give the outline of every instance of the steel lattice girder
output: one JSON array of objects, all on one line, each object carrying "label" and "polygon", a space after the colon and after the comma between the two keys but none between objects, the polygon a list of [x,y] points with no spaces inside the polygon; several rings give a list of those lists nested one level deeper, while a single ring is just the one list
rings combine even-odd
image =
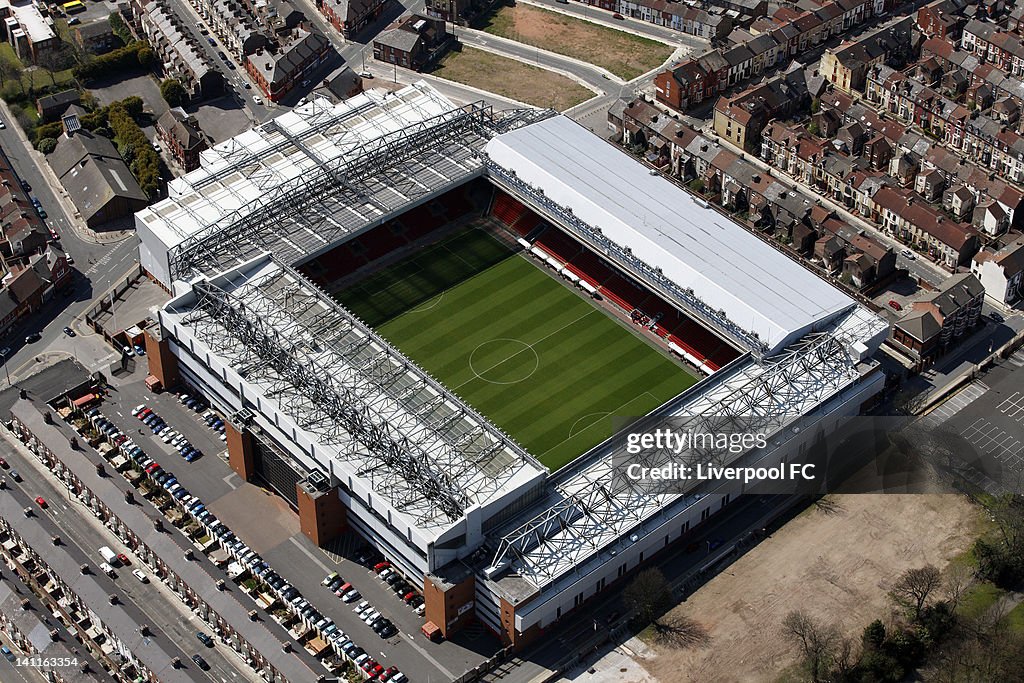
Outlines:
[{"label": "steel lattice girder", "polygon": [[[260,382],[305,429],[315,429],[324,441],[345,449],[351,458],[370,459],[365,469],[386,485],[374,487],[399,510],[418,510],[424,522],[440,510],[450,521],[460,518],[471,495],[484,496],[501,488],[504,474],[511,476],[518,461],[534,461],[517,444],[457,399],[296,272],[277,262],[278,274],[229,292],[202,280],[192,285],[199,302],[183,322],[196,328],[196,335],[230,361],[251,382]],[[458,420],[430,420],[404,407],[398,394],[404,387],[400,377],[412,378],[412,384],[452,405]],[[303,317],[319,327],[325,317],[335,322],[336,328],[311,336]],[[503,449],[514,456],[496,465],[489,458]],[[305,300],[312,300],[327,313],[316,316],[303,315],[314,308]],[[370,371],[384,367],[400,368],[402,373]],[[481,477],[482,464],[493,465]],[[351,339],[373,340],[354,344]]]},{"label": "steel lattice girder", "polygon": [[[569,566],[576,566],[589,554],[597,549],[593,539],[606,538],[610,530],[619,538],[637,524],[683,495],[656,493],[622,475],[614,453],[557,485],[559,501],[502,538],[490,566],[498,567],[514,558],[520,561],[518,571],[541,585],[554,579]],[[678,417],[698,419],[708,432],[716,431],[726,423],[741,419],[747,431],[771,433],[818,402],[840,383],[850,378],[853,364],[841,339],[829,333],[812,333],[760,365],[761,371],[745,383],[727,387],[708,405],[702,406],[699,414],[683,411]],[[664,465],[669,457],[678,462],[688,457],[691,465],[707,455],[694,452],[672,455],[646,450],[636,461],[649,468]]]},{"label": "steel lattice girder", "polygon": [[[404,174],[391,178],[388,172],[417,157],[438,150],[448,144],[466,148],[474,139],[478,146],[495,134],[554,114],[550,111],[517,112],[496,120],[489,106],[473,103],[359,144],[346,155],[329,161],[317,160],[317,170],[292,180],[272,185],[253,210],[251,204],[221,217],[217,222],[175,247],[169,257],[172,279],[183,279],[216,267],[227,256],[234,255],[239,263],[248,255],[240,251],[248,244],[262,244],[279,232],[273,228],[289,216],[297,216],[327,196],[347,194],[359,204],[371,195],[361,183],[370,179],[398,181]],[[285,135],[282,130],[283,146],[294,145],[297,140],[302,150],[301,138]],[[480,164],[477,147],[468,147],[475,166]]]}]

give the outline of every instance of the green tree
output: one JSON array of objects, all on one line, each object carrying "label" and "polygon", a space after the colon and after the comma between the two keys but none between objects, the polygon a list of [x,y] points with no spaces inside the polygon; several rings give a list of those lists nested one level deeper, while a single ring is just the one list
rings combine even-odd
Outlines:
[{"label": "green tree", "polygon": [[137,50],[137,58],[139,65],[145,68],[151,67],[155,62],[155,54],[152,49],[147,46]]},{"label": "green tree", "polygon": [[624,590],[622,596],[625,607],[633,612],[633,619],[639,624],[645,625],[651,622],[671,603],[671,593],[669,585],[661,571],[655,568],[651,568],[640,572]]},{"label": "green tree", "polygon": [[54,151],[57,145],[57,140],[51,137],[41,139],[37,146],[38,150],[44,154],[49,154]]},{"label": "green tree", "polygon": [[169,78],[162,82],[160,88],[161,94],[167,103],[172,107],[179,107],[186,103],[188,99],[188,93],[182,85],[177,79]]}]

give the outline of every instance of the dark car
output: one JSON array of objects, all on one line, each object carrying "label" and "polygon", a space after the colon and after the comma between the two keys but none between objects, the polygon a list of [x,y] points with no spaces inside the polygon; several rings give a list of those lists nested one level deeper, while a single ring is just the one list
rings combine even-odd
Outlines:
[{"label": "dark car", "polygon": [[197,639],[207,647],[214,647],[214,642],[213,638],[204,632],[200,631],[196,633]]},{"label": "dark car", "polygon": [[192,656],[192,660],[201,670],[206,671],[210,669],[209,665],[203,657],[197,653]]},{"label": "dark car", "polygon": [[398,631],[396,627],[390,621],[387,624],[380,628],[377,632],[380,637],[384,639],[390,638],[395,635]]},{"label": "dark car", "polygon": [[17,472],[19,471],[11,469],[10,474],[11,478],[16,482],[21,482],[23,477]]},{"label": "dark car", "polygon": [[69,336],[72,337],[76,336],[75,332],[74,331],[71,327],[67,326],[66,325],[63,329],[64,333]]},{"label": "dark car", "polygon": [[41,339],[41,335],[37,332],[33,332],[25,337],[25,344],[37,342]]},{"label": "dark car", "polygon": [[5,459],[1,458],[0,459],[0,468],[7,469],[9,469],[10,465],[9,464]]},{"label": "dark car", "polygon": [[22,187],[25,192],[31,192],[32,189],[30,184],[25,180],[24,179],[20,181]]}]

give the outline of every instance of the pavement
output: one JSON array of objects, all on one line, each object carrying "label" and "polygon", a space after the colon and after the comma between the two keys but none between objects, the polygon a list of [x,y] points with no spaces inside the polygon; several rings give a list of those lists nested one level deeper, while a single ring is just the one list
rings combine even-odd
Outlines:
[{"label": "pavement", "polygon": [[1024,493],[1024,350],[1019,350],[1005,360],[978,374],[977,378],[918,420],[920,426],[930,431],[942,431],[951,442],[964,463],[974,471],[964,474],[968,479],[993,494],[1009,491],[1019,494]]},{"label": "pavement", "polygon": [[[119,579],[112,579],[98,570],[101,561],[97,549],[104,544],[123,552],[116,536],[102,526],[91,512],[80,502],[70,499],[66,490],[40,471],[41,467],[36,459],[24,455],[24,450],[13,446],[6,435],[0,443],[0,450],[11,465],[22,473],[24,480],[20,484],[7,475],[7,489],[0,492],[0,514],[11,522],[23,517],[21,510],[27,507],[33,510],[33,516],[26,521],[41,528],[46,537],[61,536],[62,543],[58,548],[71,558],[67,564],[75,566],[87,565],[93,568],[92,575],[104,594],[117,596],[119,610],[113,616],[121,633],[137,632],[140,625],[149,624],[151,642],[162,648],[168,658],[178,657],[189,666],[190,675],[195,680],[220,680],[206,675],[190,662],[191,655],[199,649],[182,645],[195,640],[194,629],[188,628],[179,611],[167,600],[154,583],[142,584],[125,569],[119,570]],[[230,665],[221,660],[218,671],[232,679]],[[33,499],[41,494],[50,505],[42,511]],[[107,628],[115,626],[101,615]],[[73,576],[70,572],[64,578],[71,583]],[[207,659],[213,667],[215,660],[212,656]],[[40,544],[36,551],[41,551],[46,544]]]},{"label": "pavement", "polygon": [[815,192],[756,156],[736,146],[728,140],[715,135],[709,123],[704,133],[720,143],[722,147],[728,149],[749,163],[813,200],[819,201],[856,228],[864,230],[881,243],[894,249],[897,254],[897,267],[905,269],[913,276],[937,286],[947,279],[951,274],[948,270],[922,257],[908,259],[901,254],[908,247],[882,231],[874,224],[853,213],[843,205],[822,194]]},{"label": "pavement", "polygon": [[[278,497],[256,485],[241,481],[226,463],[226,447],[195,413],[183,407],[173,393],[151,394],[144,385],[145,363],[139,363],[133,375],[111,379],[115,392],[104,408],[105,414],[166,468],[170,468],[181,484],[197,496],[245,543],[255,548],[278,573],[384,666],[396,665],[417,680],[450,680],[485,660],[500,648],[496,639],[485,635],[437,644],[429,642],[419,631],[424,620],[398,599],[372,571],[341,556],[319,548],[298,531],[297,518]],[[384,642],[356,617],[351,608],[319,585],[323,577],[336,570],[399,628],[400,634]],[[148,405],[205,454],[196,461],[186,464],[175,451],[143,428],[143,434],[129,411],[138,404]],[[355,549],[357,542],[351,536],[346,551]]]},{"label": "pavement", "polygon": [[540,48],[524,44],[505,38],[466,28],[459,28],[458,33],[459,39],[463,44],[552,71],[567,77],[600,95],[611,85],[621,85],[625,82],[614,74],[602,68]]},{"label": "pavement", "polygon": [[574,0],[568,4],[557,2],[557,0],[518,0],[524,4],[536,6],[547,10],[574,17],[597,24],[675,46],[688,46],[695,49],[704,49],[710,47],[710,41],[703,38],[678,31],[671,28],[632,18],[615,19],[612,11],[603,9]]}]

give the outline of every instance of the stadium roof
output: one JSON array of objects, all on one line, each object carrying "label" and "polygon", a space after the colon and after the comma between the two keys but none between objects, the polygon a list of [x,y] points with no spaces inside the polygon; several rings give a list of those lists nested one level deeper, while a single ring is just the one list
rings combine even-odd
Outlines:
[{"label": "stadium roof", "polygon": [[506,498],[542,481],[548,472],[513,441],[294,270],[267,254],[217,277],[193,281],[190,291],[172,300],[161,310],[161,324],[174,329],[178,340],[187,332],[204,348],[200,353],[231,370],[231,384],[245,384],[245,394],[266,415],[276,406],[276,425],[299,444],[310,444],[306,455],[343,482],[354,495],[390,500],[389,522],[396,527],[409,526],[408,538],[418,537],[422,548],[456,525],[471,508],[483,509],[484,520],[508,502]]},{"label": "stadium roof", "polygon": [[741,226],[702,203],[621,150],[605,142],[565,116],[555,116],[492,138],[485,149],[491,160],[526,183],[542,190],[544,195],[616,243],[684,289],[693,289],[693,295],[715,311],[720,311],[739,328],[755,334],[773,352],[856,305],[854,300]]},{"label": "stadium roof", "polygon": [[369,91],[333,105],[323,96],[200,153],[201,167],[169,183],[168,198],[136,214],[136,226],[142,242],[140,253],[142,265],[165,285],[202,273],[215,273],[234,267],[269,250],[290,265],[323,252],[341,241],[483,173],[479,152],[490,135],[550,113],[524,109],[496,119],[482,103],[459,108],[426,83],[420,82],[395,92]]},{"label": "stadium roof", "polygon": [[[489,536],[494,557],[485,572],[497,592],[515,605],[558,581],[575,581],[609,561],[618,552],[662,522],[670,505],[693,503],[691,492],[661,492],[631,482],[620,473],[623,462],[638,462],[644,466],[660,467],[670,463],[710,462],[706,454],[689,448],[681,452],[653,451],[646,455],[625,457],[622,440],[610,439],[586,456],[577,466],[556,475],[546,499],[535,509],[533,517],[524,523],[521,516]],[[790,437],[779,433],[858,379],[861,359],[874,351],[889,332],[887,321],[858,305],[818,333],[808,334],[769,360],[731,366],[680,394],[643,425],[644,432],[660,428],[679,430],[680,418],[692,418],[695,431],[717,432],[735,428],[734,420],[740,420],[745,432],[766,434],[775,447]],[[544,600],[535,600],[516,610],[517,619],[540,606]],[[743,454],[727,454],[725,466]]]}]

